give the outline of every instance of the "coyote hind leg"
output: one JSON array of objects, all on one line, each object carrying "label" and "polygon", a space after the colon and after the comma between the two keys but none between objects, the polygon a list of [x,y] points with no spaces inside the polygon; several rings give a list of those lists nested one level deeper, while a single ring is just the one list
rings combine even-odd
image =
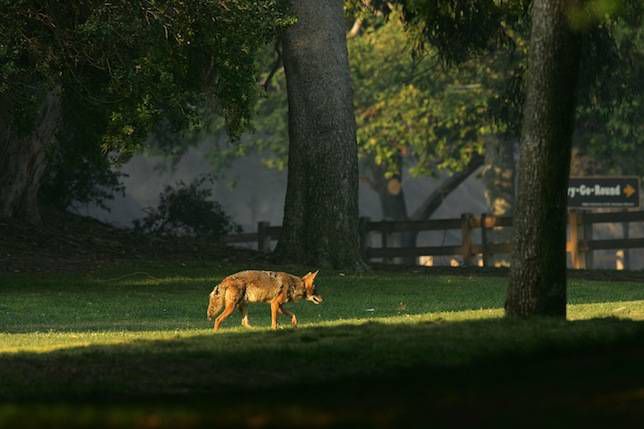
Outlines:
[{"label": "coyote hind leg", "polygon": [[216,331],[219,329],[224,320],[230,316],[234,311],[236,306],[235,303],[228,303],[225,308],[223,312],[217,317],[215,321],[213,330]]},{"label": "coyote hind leg", "polygon": [[213,331],[217,331],[220,327],[224,320],[230,316],[233,313],[239,302],[239,292],[230,289],[225,292],[225,307],[223,311],[216,319],[214,324]]}]

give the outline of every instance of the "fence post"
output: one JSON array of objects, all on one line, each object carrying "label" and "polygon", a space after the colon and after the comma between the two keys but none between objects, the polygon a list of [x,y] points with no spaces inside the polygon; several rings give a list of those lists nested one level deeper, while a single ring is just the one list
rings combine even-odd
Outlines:
[{"label": "fence post", "polygon": [[368,249],[369,241],[368,243],[369,235],[369,225],[370,221],[371,221],[369,217],[360,217],[359,220],[360,249],[360,251],[365,261],[369,260],[368,259]]},{"label": "fence post", "polygon": [[264,253],[270,253],[271,249],[271,242],[269,233],[268,229],[270,226],[269,222],[262,221],[258,222],[257,231],[258,251]]},{"label": "fence post", "polygon": [[579,244],[583,237],[583,232],[581,214],[574,209],[569,211],[568,217],[569,235],[569,239],[566,248],[570,251],[572,266],[575,269],[581,269],[585,268],[585,258],[580,248]]},{"label": "fence post", "polygon": [[469,213],[464,213],[461,217],[462,246],[463,266],[472,266],[472,241],[471,232],[472,228],[471,221],[473,219],[473,215]]},{"label": "fence post", "polygon": [[[629,270],[630,268],[630,254],[629,249],[623,249],[623,269],[625,270]],[[628,222],[622,222],[623,236],[624,239],[629,239],[630,237],[630,223]]]},{"label": "fence post", "polygon": [[[581,215],[581,221],[583,225],[583,233],[580,238],[587,243],[593,239],[593,224],[588,221],[588,216],[583,216],[583,212]],[[593,269],[594,262],[594,258],[593,251],[590,249],[587,250],[583,249],[580,253],[584,259],[584,268],[589,269]]]},{"label": "fence post", "polygon": [[[390,236],[389,228],[387,224],[384,224],[381,231],[381,246],[384,250],[384,248],[388,248],[388,244],[389,234]],[[392,258],[388,257],[383,257],[383,262],[386,263],[390,263],[392,262]]]},{"label": "fence post", "polygon": [[482,266],[485,267],[488,265],[488,262],[491,255],[488,249],[488,245],[487,230],[486,222],[487,214],[483,212],[480,217],[481,238],[482,256]]}]

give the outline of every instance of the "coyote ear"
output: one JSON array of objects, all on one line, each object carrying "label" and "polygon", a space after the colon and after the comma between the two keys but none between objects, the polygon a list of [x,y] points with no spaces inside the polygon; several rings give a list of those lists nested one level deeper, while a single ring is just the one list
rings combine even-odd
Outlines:
[{"label": "coyote ear", "polygon": [[319,271],[319,270],[313,273],[311,272],[309,272],[301,278],[304,280],[311,283],[312,284],[315,278]]}]

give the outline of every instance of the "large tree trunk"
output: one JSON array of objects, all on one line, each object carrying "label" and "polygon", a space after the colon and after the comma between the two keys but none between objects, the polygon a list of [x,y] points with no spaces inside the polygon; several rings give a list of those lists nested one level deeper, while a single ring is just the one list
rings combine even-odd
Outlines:
[{"label": "large tree trunk", "polygon": [[360,269],[364,267],[359,250],[358,207],[358,179],[357,150],[351,81],[345,37],[346,33],[342,0],[315,1],[307,0],[291,0],[298,22],[287,30],[283,39],[283,56],[286,77],[289,108],[289,153],[287,190],[284,213],[283,229],[276,251],[277,258],[284,261],[317,265]]},{"label": "large tree trunk", "polygon": [[573,2],[566,0],[534,0],[532,8],[532,25],[529,60],[526,81],[526,96],[522,129],[519,168],[517,204],[514,212],[513,241],[510,281],[505,308],[507,315],[524,317],[538,315],[566,317],[566,201],[575,105],[575,95],[579,58],[579,38],[571,31],[566,17],[567,9]]},{"label": "large tree trunk", "polygon": [[40,224],[41,220],[38,203],[38,195],[42,178],[46,168],[47,153],[55,143],[55,135],[62,119],[61,100],[58,91],[50,91],[44,98],[30,133],[23,135],[19,135],[12,122],[11,109],[7,104],[2,103],[3,110],[0,114],[0,218],[19,217],[33,224]]}]

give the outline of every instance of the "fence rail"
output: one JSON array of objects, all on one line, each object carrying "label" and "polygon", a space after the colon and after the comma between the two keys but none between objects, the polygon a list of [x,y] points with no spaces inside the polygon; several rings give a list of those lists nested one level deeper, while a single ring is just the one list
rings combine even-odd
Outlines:
[{"label": "fence rail", "polygon": [[[361,218],[360,226],[361,236],[361,248],[366,259],[381,258],[388,260],[395,258],[405,258],[425,256],[461,256],[464,265],[472,265],[475,258],[481,256],[482,265],[486,266],[494,255],[511,253],[511,242],[492,242],[489,238],[489,231],[500,228],[511,228],[513,224],[511,217],[498,217],[487,214],[476,216],[466,213],[459,218],[426,220],[422,221],[371,221],[367,218]],[[568,216],[568,237],[565,250],[571,254],[573,268],[592,268],[594,250],[620,250],[644,248],[644,238],[628,238],[628,224],[632,222],[644,222],[644,211],[631,211],[594,213],[570,210]],[[457,245],[435,246],[395,247],[390,246],[390,235],[398,233],[418,233],[428,231],[446,231],[459,230],[461,234],[461,243]],[[278,239],[281,232],[281,226],[272,226],[266,222],[258,222],[257,233],[244,233],[225,236],[224,243],[257,243],[258,250],[268,253],[271,249],[271,241]],[[616,239],[593,239],[593,225],[603,223],[619,223],[624,227],[625,237]],[[381,247],[369,247],[371,234],[379,234]],[[480,243],[473,242],[473,231],[480,229]],[[628,264],[628,257],[623,263]]]}]

